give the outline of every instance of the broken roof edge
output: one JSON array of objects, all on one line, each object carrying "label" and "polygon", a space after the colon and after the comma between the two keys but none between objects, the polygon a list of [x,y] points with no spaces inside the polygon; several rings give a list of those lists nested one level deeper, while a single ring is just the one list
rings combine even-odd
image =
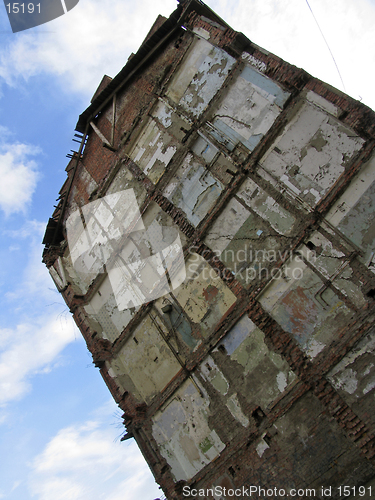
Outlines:
[{"label": "broken roof edge", "polygon": [[116,93],[122,88],[130,77],[145,63],[148,58],[157,48],[161,44],[173,33],[175,29],[183,26],[183,22],[193,10],[200,14],[206,15],[213,21],[218,23],[227,29],[231,27],[223,20],[211,9],[200,0],[178,0],[179,5],[157,30],[149,36],[152,29],[150,31],[136,53],[130,58],[120,72],[99,92],[100,85],[95,93],[90,105],[79,117],[75,130],[85,134],[87,124],[102,110],[112,97]]},{"label": "broken roof edge", "polygon": [[91,99],[90,103],[93,103],[94,101],[97,97],[107,86],[113,79],[113,78],[107,75],[104,75],[96,90],[93,95],[92,99]]}]

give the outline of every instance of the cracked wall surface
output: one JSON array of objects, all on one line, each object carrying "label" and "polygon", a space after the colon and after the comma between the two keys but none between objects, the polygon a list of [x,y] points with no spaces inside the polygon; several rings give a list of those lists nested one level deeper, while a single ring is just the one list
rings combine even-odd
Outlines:
[{"label": "cracked wall surface", "polygon": [[168,20],[159,18],[142,46],[113,80],[105,78],[87,110],[78,119],[77,130],[82,136],[82,148],[72,156],[56,209],[46,229],[44,260],[59,292],[64,298],[111,393],[122,411],[127,438],[134,438],[168,499],[181,499],[182,487],[209,488],[220,485],[230,489],[253,485],[282,488],[317,488],[342,485],[363,486],[375,476],[375,362],[374,358],[375,268],[375,115],[367,107],[265,51],[232,29],[203,3],[183,0]]}]

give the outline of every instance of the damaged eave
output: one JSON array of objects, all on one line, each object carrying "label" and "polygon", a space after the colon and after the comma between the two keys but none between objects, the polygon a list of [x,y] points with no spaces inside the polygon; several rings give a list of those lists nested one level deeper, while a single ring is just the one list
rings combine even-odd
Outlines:
[{"label": "damaged eave", "polygon": [[83,133],[87,124],[95,118],[98,114],[129,81],[151,58],[152,56],[160,50],[165,42],[178,30],[182,27],[189,16],[193,11],[208,18],[226,28],[230,28],[228,24],[226,23],[206,5],[202,2],[198,0],[191,0],[185,1],[181,0],[177,8],[155,33],[150,36],[141,46],[135,55],[131,57],[123,68],[109,83],[92,102],[90,106],[80,115],[75,129],[79,132]]},{"label": "damaged eave", "polygon": [[80,115],[76,127],[77,132],[83,132],[87,124],[94,119],[107,104],[111,102],[113,98],[128,82],[149,60],[163,45],[181,26],[183,7],[180,5],[172,14],[148,40],[142,44],[136,54],[131,57],[123,68],[102,91],[93,101],[89,107]]}]

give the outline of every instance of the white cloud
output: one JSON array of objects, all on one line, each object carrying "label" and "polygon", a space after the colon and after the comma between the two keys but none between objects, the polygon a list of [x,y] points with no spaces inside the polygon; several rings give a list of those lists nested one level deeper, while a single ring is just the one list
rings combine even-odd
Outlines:
[{"label": "white cloud", "polygon": [[[147,0],[132,2],[121,0],[81,0],[78,5],[67,14],[49,23],[48,28],[52,33],[33,31],[21,32],[0,59],[0,75],[9,84],[14,84],[18,77],[28,78],[43,71],[58,76],[68,90],[81,92],[86,98],[91,95],[99,83],[104,73],[114,76],[121,69],[130,53],[137,50],[144,37],[159,13],[168,17],[177,6],[174,0],[155,1]],[[255,43],[335,86],[341,89],[341,82],[330,55],[306,3],[300,0],[291,0],[287,3],[274,0],[206,0],[208,4],[235,29],[243,32]],[[366,103],[375,107],[372,89],[372,68],[368,61],[374,60],[375,38],[373,27],[375,20],[375,7],[367,0],[333,0],[328,3],[324,0],[310,0],[310,4],[329,43],[343,77],[347,92],[357,99],[361,96]]]},{"label": "white cloud", "polygon": [[[231,2],[224,0],[217,2],[208,0],[208,4],[215,10],[235,29],[244,33],[250,40],[288,62],[304,69],[312,75],[332,85],[340,90],[344,90],[335,65],[305,0],[291,0],[287,3],[274,0],[238,0]],[[356,99],[362,98],[364,103],[375,109],[375,101],[372,85],[374,74],[373,66],[370,61],[375,60],[375,32],[373,28],[375,21],[375,5],[367,0],[332,0],[328,2],[324,0],[308,0],[334,56],[345,85],[345,91]]]},{"label": "white cloud", "polygon": [[0,187],[0,208],[8,215],[15,212],[24,212],[27,206],[30,202],[37,183],[38,175],[36,162],[28,157],[40,154],[40,149],[34,146],[18,143],[0,142],[0,176],[1,180]]},{"label": "white cloud", "polygon": [[[134,3],[127,0],[81,0],[77,6],[68,13],[40,28],[43,31],[52,30],[48,33],[32,30],[20,33],[0,57],[0,76],[9,84],[14,84],[20,77],[25,79],[43,72],[59,77],[66,90],[80,92],[86,99],[91,96],[105,73],[113,77],[124,65],[130,53],[136,51],[159,13],[168,17],[177,6],[176,0],[140,0]],[[285,2],[274,0],[207,0],[207,4],[237,31],[241,31],[252,41],[291,63],[303,68],[314,76],[319,78],[342,90],[342,85],[333,61],[305,1],[301,0],[292,0]],[[371,63],[375,58],[375,6],[368,0],[330,0],[309,0],[310,4],[334,55],[343,78],[347,93],[375,108],[375,100],[372,89],[373,69]]]},{"label": "white cloud", "polygon": [[[25,311],[25,305],[30,303],[35,304],[35,297],[37,294],[39,300],[38,302],[39,306],[37,314],[45,314],[45,309],[48,304],[58,301],[64,309],[63,299],[58,294],[56,288],[46,267],[42,262],[42,254],[44,247],[41,242],[46,228],[46,223],[35,220],[28,220],[23,226],[16,230],[6,230],[2,233],[18,243],[22,240],[26,240],[27,248],[28,262],[23,270],[22,277],[19,283],[14,286],[12,290],[7,292],[5,295],[9,302],[18,303],[21,309]],[[17,250],[14,250],[15,256],[13,256],[13,252],[9,252],[7,257],[10,261],[17,257]],[[20,246],[23,252],[25,249],[25,244]],[[35,312],[35,305],[33,305],[33,309]],[[11,244],[8,250],[13,246]]]},{"label": "white cloud", "polygon": [[43,235],[45,230],[46,224],[45,222],[41,222],[36,220],[27,220],[22,227],[14,230],[6,230],[6,234],[13,238],[21,239],[28,239],[37,237],[38,242]]},{"label": "white cloud", "polygon": [[30,484],[32,494],[36,496],[38,500],[84,500],[88,498],[111,500],[138,500],[142,498],[150,499],[157,497],[160,493],[143,458],[134,441],[123,443],[116,441],[114,431],[108,427],[108,415],[106,415],[107,424],[102,424],[99,420],[89,421],[82,425],[75,425],[62,429],[50,441],[41,454],[36,457],[32,464],[32,478]]},{"label": "white cloud", "polygon": [[57,357],[66,346],[76,338],[76,329],[71,318],[54,317],[44,317],[37,321],[26,323],[21,323],[11,329],[0,329],[0,405],[19,399],[27,393],[31,387],[30,379],[33,375],[49,369],[52,363],[56,362]]},{"label": "white cloud", "polygon": [[[45,224],[38,221],[28,221],[19,230],[4,231],[5,236],[22,240],[22,248],[29,258],[18,282],[14,283],[13,288],[5,294],[2,304],[7,321],[11,324],[13,317],[13,327],[0,329],[0,407],[12,401],[21,399],[32,387],[32,376],[38,373],[48,373],[58,362],[60,354],[67,345],[75,339],[81,337],[62,299],[57,292],[45,266],[41,261],[42,247],[40,242],[43,234]],[[11,261],[14,257],[9,253],[6,257],[13,268]],[[7,259],[3,264],[7,266]]]},{"label": "white cloud", "polygon": [[34,75],[44,72],[61,77],[64,85],[70,91],[82,92],[86,98],[90,98],[105,73],[112,77],[116,75],[125,64],[128,57],[132,51],[136,51],[159,13],[169,16],[178,4],[173,0],[165,0],[159,3],[151,0],[141,0],[134,2],[119,0],[81,0],[78,5],[67,14],[45,25],[41,30],[51,30],[50,34],[33,30],[19,34],[6,52],[0,56],[0,76],[10,85],[14,85],[19,77],[27,79]]}]

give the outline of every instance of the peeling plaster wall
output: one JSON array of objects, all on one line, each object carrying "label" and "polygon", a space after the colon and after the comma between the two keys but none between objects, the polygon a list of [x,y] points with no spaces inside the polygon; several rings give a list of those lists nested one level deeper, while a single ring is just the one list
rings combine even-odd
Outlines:
[{"label": "peeling plaster wall", "polygon": [[152,115],[164,128],[168,130],[168,133],[172,134],[176,139],[181,140],[184,138],[186,131],[190,129],[191,125],[191,121],[185,116],[175,110],[174,107],[167,102],[163,99],[159,98],[152,111]]},{"label": "peeling plaster wall", "polygon": [[114,194],[120,191],[128,189],[133,189],[139,206],[142,206],[147,196],[147,192],[145,188],[137,181],[132,173],[127,169],[121,165],[118,170],[115,177],[110,184],[106,193],[107,194]]},{"label": "peeling plaster wall", "polygon": [[171,468],[171,472],[175,480],[190,479],[206,465],[216,458],[225,447],[215,431],[208,426],[209,409],[209,399],[201,397],[191,381],[183,384],[167,406],[155,414],[153,418],[153,435],[160,448],[162,454],[166,459]]},{"label": "peeling plaster wall", "polygon": [[181,66],[170,89],[167,94],[174,102],[179,102],[184,109],[195,117],[200,116],[222,85],[235,62],[234,58],[224,51],[212,45],[204,39],[196,39]]},{"label": "peeling plaster wall", "polygon": [[293,234],[293,227],[296,220],[289,212],[282,207],[258,185],[248,177],[241,187],[238,193],[238,197],[246,203],[248,207],[258,214],[259,216],[268,221],[272,228],[280,234],[289,235]]},{"label": "peeling plaster wall", "polygon": [[172,140],[171,136],[167,133],[160,130],[154,120],[150,119],[150,120],[129,155],[142,169],[149,177],[152,182],[156,183],[164,173],[165,169],[171,160],[177,149],[174,145],[170,144]]},{"label": "peeling plaster wall", "polygon": [[374,271],[373,263],[375,247],[375,228],[374,224],[375,204],[375,182],[373,182],[350,211],[340,222],[338,229],[355,244],[355,245],[363,250],[363,262]]},{"label": "peeling plaster wall", "polygon": [[192,155],[188,154],[168,186],[164,191],[164,195],[176,206],[182,209],[191,223],[197,226],[212,207],[219,196],[223,187],[221,183],[211,175],[209,171],[200,163],[194,160]]},{"label": "peeling plaster wall", "polygon": [[307,100],[302,106],[294,118],[286,127],[284,132],[275,142],[273,146],[261,161],[262,167],[274,178],[278,180],[312,207],[316,205],[344,172],[348,163],[363,144],[364,140],[357,136],[354,131],[340,123],[333,117]]},{"label": "peeling plaster wall", "polygon": [[285,254],[285,245],[293,234],[295,234],[298,219],[280,205],[256,183],[248,177],[238,191],[237,195],[232,198],[211,228],[206,236],[205,243],[214,251],[245,287],[249,286],[262,279],[262,273],[267,271],[270,265]]},{"label": "peeling plaster wall", "polygon": [[187,278],[183,284],[176,291],[176,298],[180,305],[184,310],[192,323],[199,325],[203,335],[207,336],[215,325],[235,302],[236,299],[234,295],[210,266],[197,254],[192,254],[186,262]]},{"label": "peeling plaster wall", "polygon": [[[214,128],[226,137],[235,145],[240,141],[247,148],[252,151],[272,125],[282,108],[290,94],[281,88],[271,80],[267,78],[251,67],[247,66],[241,73],[231,87],[225,98],[215,113],[213,124]],[[211,132],[221,143],[217,133]]]},{"label": "peeling plaster wall", "polygon": [[102,326],[102,337],[112,342],[116,340],[135,314],[139,308],[127,309],[120,311],[109,279],[107,275],[94,296],[89,303],[83,307],[90,318],[91,318]]},{"label": "peeling plaster wall", "polygon": [[[134,394],[147,403],[164,388],[171,379],[177,374],[181,367],[173,355],[152,321],[150,317],[146,317],[135,330],[133,335],[127,341],[117,355],[109,364],[114,377],[118,379],[118,383],[122,385],[125,391],[129,389],[129,382],[131,383],[130,387],[134,389]],[[163,325],[159,323],[160,328],[163,329]],[[166,329],[163,333],[167,334]]]},{"label": "peeling plaster wall", "polygon": [[[68,305],[111,392],[122,411],[128,436],[135,439],[169,500],[180,500],[183,484],[203,489],[218,485],[236,489],[250,484],[274,488],[297,488],[364,484],[375,476],[375,369],[374,348],[375,288],[374,227],[375,171],[375,116],[372,111],[257,46],[227,26],[204,5],[193,1],[184,20],[184,28],[159,33],[164,41],[147,60],[143,61],[127,83],[117,88],[115,124],[111,100],[93,119],[105,138],[114,137],[113,148],[103,147],[102,139],[91,128],[83,156],[78,159],[71,190],[65,194],[74,169],[74,157],[69,164],[61,197],[67,196],[60,243],[46,247],[44,260],[56,285]],[[165,267],[162,259],[151,260],[164,246],[172,245],[170,261],[177,256],[173,230],[178,234],[184,266]],[[120,200],[119,192],[131,189],[143,222],[131,220],[134,215]],[[115,237],[124,225],[132,229],[120,246]],[[120,258],[134,274],[122,273],[112,266]],[[98,245],[83,252],[86,230]],[[91,221],[81,222],[91,202],[95,208]],[[134,289],[125,288],[131,275]],[[60,218],[61,201],[53,216]]]},{"label": "peeling plaster wall", "polygon": [[186,312],[178,302],[175,296],[168,294],[154,302],[154,309],[159,317],[161,317],[169,331],[170,342],[173,346],[176,352],[180,354],[186,349],[190,352],[195,350],[202,341],[202,335],[198,328],[194,328]]},{"label": "peeling plaster wall", "polygon": [[321,232],[315,232],[310,235],[308,245],[314,247],[314,252],[304,245],[299,250],[300,255],[321,275],[322,279],[328,279],[333,287],[342,293],[351,303],[354,308],[360,309],[366,305],[367,301],[364,293],[363,293],[361,280],[356,277],[352,248],[344,241],[340,241],[340,249],[338,244],[331,241]]},{"label": "peeling plaster wall", "polygon": [[[265,342],[265,334],[245,315],[229,332],[213,352],[224,352],[232,361],[227,363],[226,370],[230,379],[230,387],[236,387],[236,380],[243,380],[241,395],[254,407],[266,408],[286,390],[291,383],[295,380],[295,376],[286,362],[277,353],[270,350]],[[222,357],[220,360],[223,364]]]},{"label": "peeling plaster wall", "polygon": [[[291,333],[304,352],[312,359],[334,340],[336,331],[344,327],[352,317],[353,311],[329,288],[324,288],[324,282],[302,262],[288,262],[285,266],[285,277],[274,281],[259,298],[260,303],[283,328],[287,332]],[[292,275],[300,277],[295,280]]]},{"label": "peeling plaster wall", "polygon": [[356,345],[354,349],[337,364],[328,374],[329,379],[337,390],[363,420],[367,422],[375,422],[374,406],[375,370],[375,332],[372,330]]}]

